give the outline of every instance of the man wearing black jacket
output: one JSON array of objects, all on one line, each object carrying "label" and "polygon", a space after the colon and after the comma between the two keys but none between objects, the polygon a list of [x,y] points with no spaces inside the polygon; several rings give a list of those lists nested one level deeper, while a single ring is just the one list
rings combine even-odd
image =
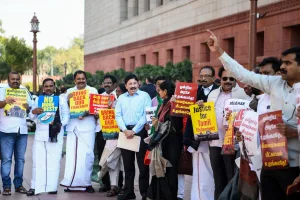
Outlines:
[{"label": "man wearing black jacket", "polygon": [[[192,154],[193,158],[193,174],[191,195],[191,199],[209,199],[214,200],[214,182],[213,173],[210,161],[208,143],[207,141],[202,141],[201,143],[195,139],[191,120],[192,119],[188,118],[184,135],[184,148],[186,152],[188,146],[190,146],[189,150]],[[198,88],[197,95],[197,103],[200,101],[206,102],[210,92],[220,87],[214,83],[215,75],[215,71],[213,67],[209,66],[204,66],[200,71],[200,80],[202,86]]]},{"label": "man wearing black jacket", "polygon": [[151,99],[154,99],[152,98],[156,97],[157,93],[155,85],[153,83],[153,77],[147,77],[146,80],[146,85],[144,85],[139,89],[141,90],[148,93]]}]

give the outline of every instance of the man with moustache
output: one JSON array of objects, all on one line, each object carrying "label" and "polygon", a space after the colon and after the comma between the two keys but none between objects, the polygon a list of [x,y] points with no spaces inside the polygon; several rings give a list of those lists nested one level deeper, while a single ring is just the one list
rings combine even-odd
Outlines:
[{"label": "man with moustache", "polygon": [[234,176],[235,162],[235,155],[222,155],[222,149],[226,128],[223,124],[225,102],[229,99],[242,99],[246,100],[249,99],[248,95],[244,91],[237,83],[236,85],[236,80],[225,70],[223,66],[219,70],[218,75],[221,81],[221,86],[217,89],[212,91],[208,96],[207,102],[214,102],[216,114],[216,121],[217,121],[219,140],[213,140],[209,142],[209,153],[211,165],[212,167],[215,186],[214,199],[217,200],[224,189],[229,182]]},{"label": "man with moustache", "polygon": [[[57,111],[55,111],[55,118],[49,124],[45,124],[38,122],[36,126],[36,130],[34,140],[32,153],[33,165],[32,172],[31,189],[27,192],[27,196],[32,196],[43,192],[47,192],[50,194],[57,194],[57,188],[59,176],[61,155],[63,144],[64,126],[68,124],[69,118],[69,109],[66,98],[62,97],[58,97],[58,104]],[[54,80],[50,78],[46,78],[43,82],[43,94],[44,98],[55,97],[55,85]],[[40,114],[44,113],[43,107],[39,107],[39,99],[43,96],[38,96],[35,102],[30,113],[30,117],[32,120],[36,120]]]},{"label": "man with moustache", "polygon": [[292,197],[287,197],[286,192],[287,186],[293,183],[294,179],[299,175],[299,163],[300,147],[298,139],[297,126],[297,119],[295,115],[296,107],[296,98],[293,87],[295,83],[300,82],[300,47],[293,47],[282,52],[282,64],[280,68],[281,76],[269,76],[256,74],[247,70],[224,52],[220,46],[217,38],[210,30],[211,35],[207,43],[211,51],[216,53],[226,69],[230,74],[232,76],[236,78],[243,83],[249,85],[262,91],[269,95],[270,95],[270,111],[282,110],[284,123],[278,124],[277,127],[281,134],[287,137],[287,143],[289,164],[290,168],[288,169],[280,169],[268,170],[262,169],[261,174],[261,194],[262,200],[300,199],[300,194],[298,193]]},{"label": "man with moustache", "polygon": [[[79,116],[78,119],[70,119],[70,120],[66,128],[67,133],[66,156],[66,163],[64,177],[60,184],[61,186],[66,187],[65,192],[78,191],[85,191],[90,193],[94,192],[91,182],[91,178],[92,168],[94,160],[94,152],[93,152],[95,140],[96,124],[96,120],[93,116],[87,115],[89,116]],[[67,96],[68,102],[73,96],[73,91],[83,90],[87,90],[87,94],[97,94],[96,88],[91,87],[87,85],[87,77],[84,71],[79,70],[74,73],[74,77],[75,87],[71,88],[67,90]]]},{"label": "man with moustache", "polygon": [[[213,199],[214,190],[213,173],[211,166],[209,155],[208,145],[208,141],[201,141],[195,140],[191,119],[188,117],[186,127],[184,134],[184,143],[185,147],[184,148],[186,152],[188,146],[192,146],[193,150],[192,154],[193,158],[193,174],[191,194],[191,199]],[[200,82],[202,86],[198,87],[197,96],[197,103],[202,102],[207,102],[208,95],[213,91],[219,87],[214,83],[215,75],[215,71],[213,67],[209,66],[205,66],[200,69]]]},{"label": "man with moustache", "polygon": [[146,120],[145,107],[151,107],[151,100],[149,95],[145,92],[139,90],[138,79],[133,73],[125,77],[125,85],[128,92],[124,93],[118,98],[117,103],[115,108],[116,120],[118,125],[121,130],[125,134],[128,139],[132,139],[136,135],[141,137],[140,149],[137,153],[125,149],[121,149],[121,152],[124,164],[125,176],[125,190],[118,195],[118,200],[122,200],[135,199],[136,197],[134,191],[135,165],[135,154],[136,156],[137,162],[139,169],[139,189],[143,200],[146,200],[146,195],[149,184],[149,167],[144,164],[144,158],[147,148],[147,146],[144,140],[147,136],[147,132],[144,127]]},{"label": "man with moustache", "polygon": [[15,161],[14,174],[14,181],[15,191],[19,193],[26,194],[27,190],[22,186],[23,180],[23,172],[25,159],[25,155],[27,144],[28,131],[26,121],[26,117],[5,116],[4,107],[7,105],[13,105],[17,101],[15,97],[6,97],[6,89],[21,89],[26,91],[27,95],[27,102],[22,105],[28,111],[32,104],[32,100],[27,92],[26,88],[20,88],[20,75],[16,72],[10,72],[8,75],[8,84],[3,86],[0,90],[0,129],[1,155],[2,159],[1,166],[1,173],[3,185],[3,195],[11,195],[11,180],[10,175],[12,160],[12,155],[14,154]]}]

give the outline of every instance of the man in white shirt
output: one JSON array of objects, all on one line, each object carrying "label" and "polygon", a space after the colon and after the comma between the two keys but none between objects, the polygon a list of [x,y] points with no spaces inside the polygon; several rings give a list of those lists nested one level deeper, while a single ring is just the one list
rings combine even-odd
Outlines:
[{"label": "man in white shirt", "polygon": [[[13,103],[18,103],[17,97],[6,97],[6,89],[20,89],[20,75],[15,72],[10,72],[8,76],[8,85],[6,85],[0,89],[0,126],[1,148],[1,154],[2,158],[1,167],[1,173],[3,185],[3,195],[11,195],[11,180],[10,175],[12,160],[12,156],[14,153],[15,160],[14,179],[15,191],[26,195],[27,190],[22,186],[23,180],[23,172],[25,159],[25,155],[27,144],[27,139],[28,133],[26,121],[26,112],[23,113],[22,116],[17,117],[13,116],[6,116],[4,111],[5,105],[16,105]],[[27,102],[21,106],[28,110],[32,106],[32,101],[29,95],[27,94]],[[26,90],[26,94],[27,92],[26,88],[20,90]]]},{"label": "man in white shirt", "polygon": [[64,126],[68,124],[69,118],[69,107],[66,98],[62,97],[58,97],[54,95],[55,85],[54,80],[50,78],[46,78],[43,82],[43,94],[36,99],[31,111],[30,116],[32,120],[35,120],[45,112],[47,116],[47,107],[48,111],[53,109],[53,107],[47,105],[47,101],[41,102],[47,106],[39,105],[39,98],[58,98],[58,105],[55,105],[55,101],[52,101],[54,107],[56,106],[55,116],[52,122],[46,123],[37,122],[32,154],[33,164],[32,172],[31,189],[27,192],[27,196],[32,196],[44,192],[49,192],[49,194],[57,194],[57,190],[60,168],[60,163],[63,144]]},{"label": "man in white shirt", "polygon": [[[65,192],[76,191],[85,191],[90,193],[94,192],[91,182],[91,178],[92,168],[94,160],[94,152],[93,152],[95,140],[96,124],[96,120],[93,116],[87,115],[89,116],[80,116],[76,119],[70,119],[70,120],[66,128],[67,133],[66,158],[66,163],[64,177],[60,184],[61,186],[66,187]],[[80,90],[86,90],[90,94],[96,94],[98,93],[96,89],[87,85],[87,77],[84,71],[79,70],[74,73],[74,81],[76,86],[67,90],[67,96],[68,102],[73,96],[73,92]]]},{"label": "man in white shirt", "polygon": [[[207,43],[211,51],[217,53],[220,60],[229,74],[243,83],[258,89],[270,95],[270,111],[282,110],[284,123],[278,124],[277,127],[281,134],[287,137],[287,143],[289,163],[290,168],[288,169],[268,170],[262,169],[261,178],[262,200],[278,200],[287,199],[286,190],[288,186],[292,184],[294,180],[299,174],[299,161],[300,147],[298,139],[297,124],[297,119],[295,115],[296,105],[296,98],[293,87],[294,84],[300,82],[300,47],[296,47],[286,50],[282,54],[282,64],[280,68],[281,76],[268,76],[256,74],[247,70],[224,52],[220,46],[217,38],[210,30],[211,35]],[[288,199],[300,199],[300,194],[298,193],[294,197]]]}]

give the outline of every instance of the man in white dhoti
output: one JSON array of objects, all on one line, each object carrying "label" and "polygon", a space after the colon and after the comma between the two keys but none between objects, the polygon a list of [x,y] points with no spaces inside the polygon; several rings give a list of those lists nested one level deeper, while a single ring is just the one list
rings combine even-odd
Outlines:
[{"label": "man in white dhoti", "polygon": [[[64,192],[79,191],[85,191],[91,193],[95,192],[91,184],[91,176],[94,159],[94,154],[93,150],[95,141],[96,121],[94,116],[81,116],[76,119],[70,119],[66,129],[67,133],[66,157],[66,161],[64,178],[61,182],[60,185],[67,188]],[[87,82],[86,72],[79,70],[74,73],[74,81],[76,86],[67,90],[67,96],[69,101],[73,96],[72,92],[79,90],[87,90],[89,94],[96,94],[98,93],[96,89],[87,85],[86,80]]]},{"label": "man in white dhoti", "polygon": [[[48,78],[43,81],[43,90],[44,94],[35,100],[35,102],[30,113],[30,117],[33,121],[38,118],[35,135],[32,154],[33,162],[31,188],[27,193],[27,196],[32,196],[44,192],[49,192],[49,194],[57,194],[57,190],[60,168],[60,164],[63,142],[64,126],[68,123],[69,119],[69,108],[66,99],[62,97],[54,96],[55,84],[52,78]],[[54,109],[55,111],[56,118],[53,118],[49,123],[41,121],[38,117],[40,115],[41,117],[43,113],[48,114],[50,110]],[[44,101],[44,105],[39,104],[39,98],[48,98],[52,96],[51,101],[55,98],[58,99],[58,106],[53,103],[47,104],[47,101]]]}]

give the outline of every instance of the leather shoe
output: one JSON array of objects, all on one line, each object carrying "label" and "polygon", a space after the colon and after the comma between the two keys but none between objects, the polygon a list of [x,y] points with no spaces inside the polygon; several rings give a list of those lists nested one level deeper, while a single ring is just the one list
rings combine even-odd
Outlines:
[{"label": "leather shoe", "polygon": [[123,194],[119,194],[117,198],[117,200],[135,200],[136,198],[135,194],[133,193],[129,194],[121,193]]},{"label": "leather shoe", "polygon": [[35,194],[35,189],[29,189],[29,192],[28,190],[26,194],[28,195],[26,196],[34,196]]},{"label": "leather shoe", "polygon": [[51,191],[53,192],[49,192],[47,193],[53,195],[58,193],[56,192],[58,191]]},{"label": "leather shoe", "polygon": [[88,186],[86,189],[86,192],[90,193],[94,193],[95,191],[93,187],[92,186]]}]

